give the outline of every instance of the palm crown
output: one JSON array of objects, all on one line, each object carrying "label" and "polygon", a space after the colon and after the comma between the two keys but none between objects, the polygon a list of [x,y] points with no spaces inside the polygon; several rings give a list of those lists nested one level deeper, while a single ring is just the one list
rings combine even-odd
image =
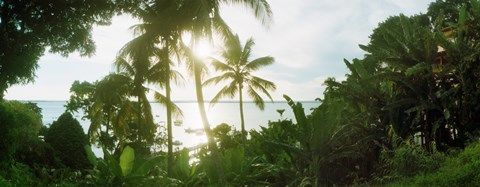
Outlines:
[{"label": "palm crown", "polygon": [[240,101],[240,107],[242,130],[245,133],[243,114],[243,90],[246,89],[246,93],[251,97],[256,105],[262,110],[264,109],[264,99],[260,96],[259,91],[267,96],[272,101],[273,101],[269,91],[272,91],[276,89],[275,83],[253,75],[252,72],[262,67],[270,65],[274,62],[274,58],[269,56],[262,57],[249,61],[253,45],[255,44],[252,38],[248,39],[243,47],[237,34],[229,40],[227,40],[225,48],[222,50],[221,55],[225,61],[225,62],[212,58],[212,64],[216,71],[225,72],[218,76],[213,77],[205,81],[203,85],[216,84],[220,82],[229,80],[230,82],[221,89],[211,101],[211,105],[215,103],[220,99],[227,96],[233,98],[238,92]]}]

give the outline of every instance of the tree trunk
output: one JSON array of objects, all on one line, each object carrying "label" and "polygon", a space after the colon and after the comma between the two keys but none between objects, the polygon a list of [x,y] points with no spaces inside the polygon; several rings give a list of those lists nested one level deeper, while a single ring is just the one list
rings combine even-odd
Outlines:
[{"label": "tree trunk", "polygon": [[167,76],[166,83],[166,93],[167,103],[166,107],[167,111],[167,129],[168,149],[168,156],[167,171],[168,177],[172,177],[173,159],[173,145],[172,138],[173,140],[172,129],[172,110],[170,94],[171,90],[170,85],[170,64],[167,63],[166,68],[167,68],[166,72]]},{"label": "tree trunk", "polygon": [[211,129],[208,121],[204,103],[202,87],[201,78],[201,70],[198,66],[199,62],[195,61],[193,67],[194,68],[195,84],[196,89],[197,101],[204,128],[208,141],[208,146],[210,150],[212,159],[218,175],[219,181],[220,186],[224,186],[224,177],[223,168],[220,161],[218,148],[215,141],[213,136],[213,132]]},{"label": "tree trunk", "polygon": [[137,102],[138,108],[138,132],[136,137],[136,141],[139,142],[139,140],[143,137],[142,128],[142,108],[141,104],[142,100],[140,96],[140,94],[137,95],[138,99],[137,100],[138,104]]},{"label": "tree trunk", "polygon": [[240,109],[241,125],[242,134],[244,138],[245,139],[246,139],[247,133],[245,129],[244,115],[243,108],[243,100],[242,85],[243,84],[239,83],[239,101]]}]

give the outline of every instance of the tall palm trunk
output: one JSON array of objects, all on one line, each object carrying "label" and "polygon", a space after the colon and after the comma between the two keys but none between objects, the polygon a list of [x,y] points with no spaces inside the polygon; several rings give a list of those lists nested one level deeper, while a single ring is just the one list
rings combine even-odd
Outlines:
[{"label": "tall palm trunk", "polygon": [[[142,135],[141,136],[142,132],[141,134],[142,130],[141,132],[142,126],[142,107],[141,105],[142,101],[139,93],[137,97],[138,98],[137,101],[138,109],[137,113],[138,111],[138,132],[136,137],[136,141],[138,141]],[[122,148],[123,150],[123,147]]]},{"label": "tall palm trunk", "polygon": [[222,187],[224,183],[224,177],[223,168],[220,162],[220,160],[218,148],[214,140],[213,133],[213,132],[209,124],[207,116],[205,109],[204,99],[203,95],[201,79],[201,70],[198,64],[199,62],[195,61],[193,66],[194,72],[196,92],[197,97],[197,101],[204,128],[204,130],[207,136],[208,142],[208,146],[210,150],[214,165],[217,171],[217,174],[219,179],[219,183]]},{"label": "tall palm trunk", "polygon": [[239,98],[240,112],[241,122],[241,126],[242,134],[244,138],[245,139],[247,135],[247,133],[245,129],[244,115],[243,108],[243,97],[242,90],[243,86],[240,82],[239,85]]},{"label": "tall palm trunk", "polygon": [[173,140],[172,129],[172,110],[170,94],[171,90],[170,85],[170,65],[171,64],[167,63],[166,68],[167,79],[166,80],[166,89],[167,107],[166,105],[167,113],[167,128],[168,154],[167,173],[169,177],[172,177],[173,159],[173,145],[172,138]]}]

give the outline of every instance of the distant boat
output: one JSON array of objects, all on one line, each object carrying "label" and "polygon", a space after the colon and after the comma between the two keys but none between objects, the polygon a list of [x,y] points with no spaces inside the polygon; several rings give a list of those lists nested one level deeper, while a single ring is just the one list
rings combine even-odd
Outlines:
[{"label": "distant boat", "polygon": [[176,120],[175,122],[174,120],[174,125],[177,126],[181,126],[183,123],[183,121],[181,120]]},{"label": "distant boat", "polygon": [[195,133],[193,134],[199,135],[203,135],[204,133],[204,129],[198,128],[200,129],[196,129],[188,128],[186,130],[185,128],[185,133],[191,134]]},{"label": "distant boat", "polygon": [[179,146],[183,145],[183,143],[177,140],[171,143],[175,146]]}]

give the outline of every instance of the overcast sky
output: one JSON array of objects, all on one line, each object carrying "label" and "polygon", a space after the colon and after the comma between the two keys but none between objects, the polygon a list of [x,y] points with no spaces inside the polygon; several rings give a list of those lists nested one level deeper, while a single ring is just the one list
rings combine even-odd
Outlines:
[{"label": "overcast sky", "polygon": [[[388,17],[400,14],[410,15],[426,12],[428,4],[434,0],[270,0],[269,2],[274,13],[274,24],[267,30],[244,8],[224,6],[222,10],[223,17],[233,30],[238,33],[243,43],[248,37],[253,37],[256,43],[253,49],[252,58],[270,55],[276,59],[274,64],[258,71],[254,74],[277,83],[277,90],[271,94],[275,100],[283,100],[281,95],[286,94],[296,100],[312,100],[322,96],[324,90],[323,83],[326,78],[331,77],[341,80],[348,71],[344,64],[343,59],[361,58],[364,53],[358,48],[358,44],[367,44],[373,29]],[[93,31],[93,37],[97,45],[96,55],[90,58],[80,57],[76,54],[71,54],[67,59],[58,55],[46,53],[39,61],[39,68],[36,72],[37,76],[34,83],[12,87],[7,90],[6,99],[29,100],[67,100],[69,96],[69,89],[72,83],[76,80],[92,82],[102,78],[112,71],[112,63],[119,49],[134,36],[128,28],[137,22],[127,16],[113,17],[112,25],[108,26],[96,27]],[[187,82],[175,88],[172,94],[173,100],[195,100],[193,81],[188,75],[184,75]],[[219,87],[205,87],[205,100],[210,100]]]}]

